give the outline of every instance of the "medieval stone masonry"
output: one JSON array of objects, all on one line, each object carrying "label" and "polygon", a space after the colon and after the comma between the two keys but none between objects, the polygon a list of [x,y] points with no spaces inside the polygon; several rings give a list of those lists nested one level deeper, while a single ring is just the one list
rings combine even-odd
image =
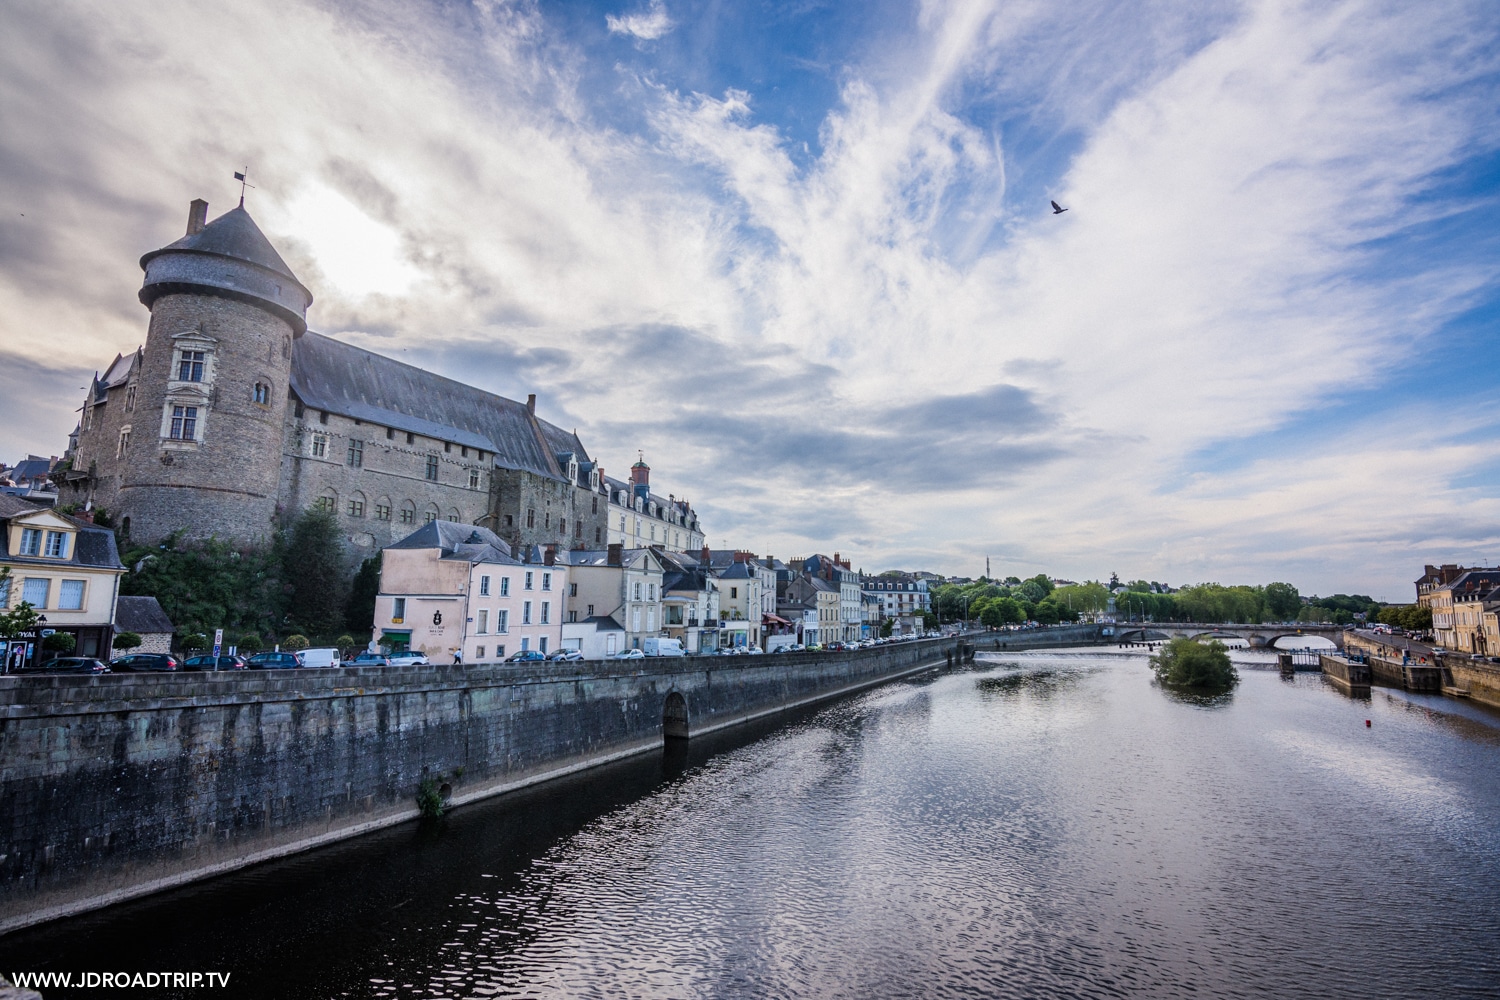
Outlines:
[{"label": "medieval stone masonry", "polygon": [[[184,238],[142,257],[145,279],[139,298],[152,312],[144,346],[116,358],[89,389],[69,457],[63,499],[102,507],[133,540],[151,542],[178,531],[185,537],[260,542],[299,511],[320,505],[338,513],[355,555],[371,555],[435,519],[482,525],[516,547],[600,548],[610,541],[611,483],[576,435],[537,417],[534,395],[523,404],[307,330],[306,312],[313,299],[241,206],[207,223],[205,202],[193,201]],[[630,513],[661,521],[663,542],[670,526],[686,549],[702,542],[702,532],[691,506],[675,497],[665,503],[645,491]]]}]

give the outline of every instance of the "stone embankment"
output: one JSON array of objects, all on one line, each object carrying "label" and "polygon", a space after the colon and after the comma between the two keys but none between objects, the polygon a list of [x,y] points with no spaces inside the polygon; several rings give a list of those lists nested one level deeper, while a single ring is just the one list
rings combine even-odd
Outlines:
[{"label": "stone embankment", "polygon": [[707,732],[954,662],[973,652],[955,639],[932,639],[851,652],[596,662],[138,675],[0,677],[0,932],[67,915],[417,818],[417,792],[424,782],[455,806],[661,746],[664,737]]}]

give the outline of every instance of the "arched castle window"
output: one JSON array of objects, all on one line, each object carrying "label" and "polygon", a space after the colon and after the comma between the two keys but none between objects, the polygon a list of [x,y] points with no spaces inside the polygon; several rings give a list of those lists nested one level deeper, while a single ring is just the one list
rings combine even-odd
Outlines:
[{"label": "arched castle window", "polygon": [[121,428],[117,445],[117,457],[123,456],[128,449],[131,437],[131,425],[126,425]]},{"label": "arched castle window", "polygon": [[361,518],[365,517],[366,509],[366,500],[365,496],[362,492],[356,491],[348,498],[346,511],[349,517]]},{"label": "arched castle window", "polygon": [[459,523],[462,523],[462,519],[459,511],[455,508],[450,508],[449,515],[449,520]]},{"label": "arched castle window", "polygon": [[266,383],[257,381],[254,386],[253,395],[254,402],[259,405],[265,406],[269,406],[270,402],[270,387]]},{"label": "arched castle window", "polygon": [[435,503],[429,503],[424,513],[424,523],[430,523],[436,520],[440,517],[440,511]]},{"label": "arched castle window", "polygon": [[410,525],[415,522],[415,506],[412,501],[407,500],[402,503],[400,514],[400,524]]},{"label": "arched castle window", "polygon": [[375,503],[375,519],[382,521],[391,521],[392,513],[391,501],[389,497],[381,496]]},{"label": "arched castle window", "polygon": [[313,506],[320,511],[332,512],[336,512],[338,508],[338,500],[336,492],[330,489],[316,499]]}]

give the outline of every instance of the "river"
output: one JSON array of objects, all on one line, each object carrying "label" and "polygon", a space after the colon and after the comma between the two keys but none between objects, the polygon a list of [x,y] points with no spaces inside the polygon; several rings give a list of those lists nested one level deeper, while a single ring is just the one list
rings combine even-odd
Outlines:
[{"label": "river", "polygon": [[1284,681],[1259,654],[1236,650],[1243,683],[1216,703],[1185,702],[1152,686],[1144,652],[1083,650],[982,656],[975,669],[932,673],[755,728],[715,736],[457,811],[435,824],[414,824],[0,940],[0,969],[231,971],[231,988],[182,995],[317,998],[546,996],[565,997],[1101,997],[1447,998],[1500,996],[1500,715],[1465,704],[1377,688],[1370,700],[1349,700],[1311,673]]}]

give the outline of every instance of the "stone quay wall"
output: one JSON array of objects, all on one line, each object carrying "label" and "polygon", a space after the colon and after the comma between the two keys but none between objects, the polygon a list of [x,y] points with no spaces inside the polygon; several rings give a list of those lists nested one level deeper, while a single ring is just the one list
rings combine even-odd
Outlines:
[{"label": "stone quay wall", "polygon": [[676,727],[685,708],[690,736],[954,662],[961,647],[954,639],[932,639],[843,653],[504,665],[500,664],[216,673],[0,677],[0,932],[83,911],[416,818],[418,788],[430,779],[455,806],[660,746],[669,697]]}]

